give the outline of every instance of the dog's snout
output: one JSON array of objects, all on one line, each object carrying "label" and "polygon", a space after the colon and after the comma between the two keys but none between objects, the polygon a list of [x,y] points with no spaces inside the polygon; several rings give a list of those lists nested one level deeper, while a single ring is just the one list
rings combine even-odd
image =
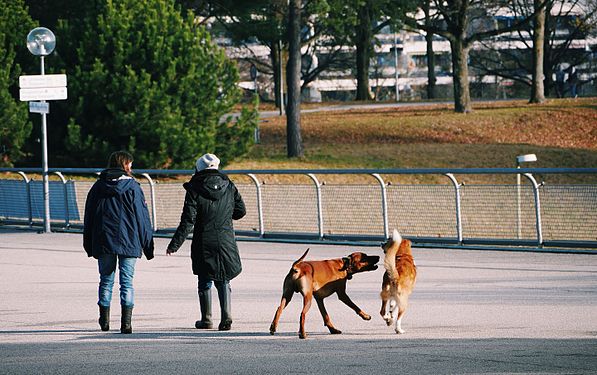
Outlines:
[{"label": "dog's snout", "polygon": [[380,259],[380,256],[367,256],[365,260],[365,262],[369,264],[370,265],[374,265],[378,263]]},{"label": "dog's snout", "polygon": [[372,270],[376,270],[378,268],[377,263],[379,262],[380,258],[380,256],[369,256],[368,258],[368,262]]}]

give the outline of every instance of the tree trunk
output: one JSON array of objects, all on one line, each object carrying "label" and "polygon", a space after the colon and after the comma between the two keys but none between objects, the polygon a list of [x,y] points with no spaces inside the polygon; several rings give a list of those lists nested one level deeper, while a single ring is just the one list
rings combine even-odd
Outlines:
[{"label": "tree trunk", "polygon": [[453,77],[453,89],[455,105],[455,111],[461,113],[467,113],[472,111],[468,77],[468,47],[465,47],[463,41],[459,39],[450,40],[452,61]]},{"label": "tree trunk", "polygon": [[[427,30],[425,37],[426,41],[427,63],[428,72],[427,75],[428,79],[427,88],[427,98],[432,99],[436,98],[436,86],[435,63],[435,56],[433,48],[433,33]],[[423,3],[423,9],[425,16],[425,25],[429,27],[431,26],[430,11],[430,1],[428,0]]]},{"label": "tree trunk", "polygon": [[[546,12],[544,8],[537,16],[534,22],[533,39],[533,66],[532,81],[530,103],[542,103],[545,101],[544,80],[544,46]],[[543,5],[541,0],[534,0],[534,4],[535,10]]]},{"label": "tree trunk", "polygon": [[[545,38],[544,34],[543,55],[544,62],[543,65],[545,79],[544,82],[544,95],[550,95],[551,91],[554,87],[553,76],[554,70],[552,64],[553,60],[551,56],[552,53],[551,48],[549,41],[549,37]],[[545,32],[548,36],[550,31],[547,28],[549,15],[546,13]]]},{"label": "tree trunk", "polygon": [[433,47],[433,35],[428,31],[426,35],[427,53],[427,65],[428,71],[427,75],[428,79],[427,88],[427,98],[432,99],[436,98],[436,85],[435,62],[435,57]]},{"label": "tree trunk", "polygon": [[368,2],[358,8],[358,24],[356,30],[356,39],[355,43],[356,49],[356,63],[357,71],[356,75],[357,83],[356,100],[371,100],[369,81],[369,71],[372,33],[371,28],[371,21]]},{"label": "tree trunk", "polygon": [[287,157],[303,157],[303,149],[300,124],[300,107],[301,103],[300,92],[301,86],[300,82],[301,66],[300,36],[301,26],[300,22],[301,18],[301,0],[289,0],[289,18],[288,29],[289,51],[287,70],[287,86],[288,90],[287,94],[288,98],[287,107]]},{"label": "tree trunk", "polygon": [[280,92],[281,79],[280,72],[280,64],[282,63],[280,60],[280,56],[279,43],[273,41],[270,49],[271,53],[270,55],[270,59],[272,63],[274,83],[275,106],[280,109],[280,103],[282,103]]}]

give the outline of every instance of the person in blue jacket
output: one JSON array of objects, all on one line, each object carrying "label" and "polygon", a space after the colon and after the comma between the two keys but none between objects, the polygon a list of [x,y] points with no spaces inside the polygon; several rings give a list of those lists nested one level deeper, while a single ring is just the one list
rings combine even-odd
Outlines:
[{"label": "person in blue jacket", "polygon": [[100,277],[98,295],[99,315],[99,323],[102,331],[109,331],[110,307],[117,263],[119,272],[121,315],[121,333],[132,333],[131,321],[134,304],[133,279],[136,261],[143,253],[149,261],[154,257],[153,232],[144,195],[139,183],[131,177],[133,156],[125,151],[117,151],[110,155],[107,169],[103,170],[98,179],[89,191],[85,205],[83,245],[88,256],[97,259]]},{"label": "person in blue jacket", "polygon": [[211,316],[212,309],[211,286],[215,284],[220,302],[221,320],[218,328],[221,332],[231,330],[232,319],[231,310],[231,292],[230,281],[241,273],[242,269],[241,261],[234,234],[233,221],[241,219],[246,213],[244,202],[234,183],[223,173],[218,170],[220,160],[216,155],[207,153],[196,161],[195,172],[190,181],[183,184],[186,194],[180,223],[167,248],[167,256],[175,253],[181,246],[190,232],[193,232],[191,248],[192,270],[198,278],[198,292],[201,315],[201,320],[196,321],[195,329],[211,329],[213,325]]}]

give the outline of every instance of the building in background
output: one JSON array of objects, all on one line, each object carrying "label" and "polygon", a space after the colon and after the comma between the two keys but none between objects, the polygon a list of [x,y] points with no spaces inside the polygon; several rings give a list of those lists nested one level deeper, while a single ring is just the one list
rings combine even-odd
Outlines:
[{"label": "building in background", "polygon": [[[394,32],[387,26],[376,37],[375,53],[371,61],[369,73],[370,90],[376,101],[396,100],[397,89],[400,101],[419,100],[426,99],[427,71],[426,40],[423,32],[418,33],[401,30]],[[476,43],[470,50],[469,74],[472,98],[498,99],[529,96],[530,71],[523,69],[525,62],[530,68],[530,57],[532,46],[532,38],[529,32],[522,31],[499,35],[487,41]],[[550,76],[546,81],[546,94],[555,96],[555,73],[558,67],[569,70],[574,66],[579,76],[579,94],[587,96],[597,94],[597,28],[594,14],[586,20],[586,25],[579,27],[579,19],[586,15],[585,2],[575,2],[573,7],[567,1],[560,1],[561,5],[550,9],[550,22],[556,27],[545,35],[548,40],[546,55],[553,56],[545,60],[544,71]],[[320,73],[303,88],[303,100],[312,102],[352,100],[357,86],[354,63],[355,48],[349,47],[326,46],[324,42],[317,45],[309,45],[302,47],[304,74],[316,67],[333,53],[338,62]],[[270,48],[251,40],[240,45],[233,45],[226,36],[223,28],[213,27],[215,41],[226,49],[227,55],[238,62],[241,75],[240,86],[249,93],[258,93],[262,100],[273,101],[275,96],[274,71]],[[438,99],[452,99],[452,73],[450,44],[445,38],[435,35],[433,39],[433,49],[435,56],[436,90]],[[506,9],[484,21],[498,26],[513,23],[517,16],[512,10]],[[286,58],[283,52],[282,61]]]}]

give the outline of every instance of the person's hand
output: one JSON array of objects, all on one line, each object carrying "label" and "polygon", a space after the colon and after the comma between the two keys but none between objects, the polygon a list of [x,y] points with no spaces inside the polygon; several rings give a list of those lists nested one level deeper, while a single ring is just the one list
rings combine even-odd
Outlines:
[{"label": "person's hand", "polygon": [[174,251],[169,248],[167,248],[166,253],[167,256],[169,256],[175,253],[175,251]]}]

